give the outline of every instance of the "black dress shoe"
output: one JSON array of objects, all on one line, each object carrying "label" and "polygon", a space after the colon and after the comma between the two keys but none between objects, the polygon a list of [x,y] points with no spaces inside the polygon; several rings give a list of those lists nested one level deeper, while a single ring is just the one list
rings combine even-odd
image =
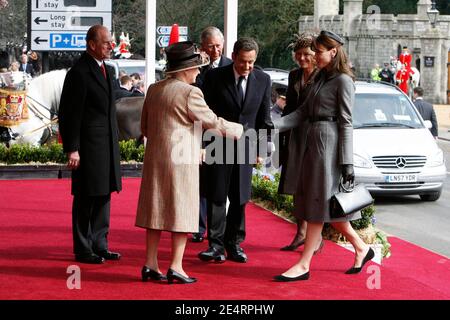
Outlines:
[{"label": "black dress shoe", "polygon": [[282,275],[278,275],[274,277],[274,280],[278,282],[291,282],[295,281],[308,280],[310,276],[309,270],[308,272],[307,272],[296,277],[287,277]]},{"label": "black dress shoe", "polygon": [[236,262],[243,263],[247,262],[248,259],[242,248],[238,246],[231,248],[227,248],[227,259],[231,260]]},{"label": "black dress shoe", "polygon": [[320,244],[318,248],[314,251],[313,255],[315,255],[319,253],[321,253],[322,249],[324,245],[324,243],[323,239],[322,239]]},{"label": "black dress shoe", "polygon": [[203,234],[199,233],[195,233],[191,235],[193,236],[192,237],[191,241],[194,242],[198,242],[196,243],[202,242],[204,241],[204,237]]},{"label": "black dress shoe", "polygon": [[149,278],[152,280],[158,281],[162,281],[167,280],[167,277],[161,273],[160,273],[149,268],[147,266],[143,266],[142,270],[141,271],[142,281],[146,282]]},{"label": "black dress shoe", "polygon": [[178,283],[183,284],[188,284],[197,282],[197,279],[192,277],[186,277],[175,271],[171,269],[169,269],[167,273],[167,279],[169,284],[170,284],[174,283],[175,279]]},{"label": "black dress shoe", "polygon": [[105,251],[96,252],[97,255],[104,258],[106,260],[120,260],[121,256],[120,253],[112,252],[107,250],[103,250]]},{"label": "black dress shoe", "polygon": [[92,254],[88,254],[78,255],[75,256],[75,260],[78,262],[90,264],[103,264],[105,261],[105,259],[93,253]]},{"label": "black dress shoe", "polygon": [[305,243],[305,238],[299,239],[296,238],[290,245],[285,246],[280,249],[282,251],[295,251],[297,248]]},{"label": "black dress shoe", "polygon": [[360,267],[353,267],[349,269],[344,273],[346,274],[356,274],[361,272],[365,264],[373,258],[375,254],[371,247],[364,258]]},{"label": "black dress shoe", "polygon": [[206,251],[200,252],[198,255],[199,259],[203,261],[210,261],[214,260],[217,263],[222,263],[226,261],[225,254],[218,249],[214,247],[209,247]]}]

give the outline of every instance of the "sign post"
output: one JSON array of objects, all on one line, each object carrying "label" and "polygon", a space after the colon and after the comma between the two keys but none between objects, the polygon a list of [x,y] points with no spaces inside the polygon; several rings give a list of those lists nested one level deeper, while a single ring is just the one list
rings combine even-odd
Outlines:
[{"label": "sign post", "polygon": [[[170,37],[171,30],[172,26],[159,26],[156,28],[157,34],[157,39],[156,41],[159,47],[164,48],[168,46]],[[186,26],[179,26],[179,41],[187,41],[188,39],[188,27]]]},{"label": "sign post", "polygon": [[88,29],[93,25],[99,24],[104,26],[111,30],[112,20],[112,1],[104,0],[28,0],[28,47],[35,51],[84,51],[86,47],[85,37]]}]

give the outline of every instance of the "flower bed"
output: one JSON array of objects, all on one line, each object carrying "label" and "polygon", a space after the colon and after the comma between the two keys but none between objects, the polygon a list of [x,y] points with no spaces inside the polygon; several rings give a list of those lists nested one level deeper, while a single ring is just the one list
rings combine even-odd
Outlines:
[{"label": "flower bed", "polygon": [[[36,179],[59,178],[67,178],[71,176],[71,170],[67,168],[67,161],[66,154],[63,152],[62,145],[57,143],[53,143],[39,147],[35,147],[27,145],[14,145],[9,148],[0,143],[0,179]],[[135,144],[137,143],[133,140],[119,142],[121,158],[121,167],[122,175],[128,177],[141,177],[142,163],[144,155],[144,146]]]},{"label": "flower bed", "polygon": [[[292,213],[294,207],[293,202],[293,197],[289,195],[282,195],[278,194],[278,186],[280,178],[279,173],[272,174],[264,172],[259,168],[255,168],[253,171],[252,181],[253,201],[257,204],[273,212],[277,215],[295,224],[296,220]],[[376,222],[374,205],[360,211],[362,218],[351,222],[352,226],[364,241],[371,245],[377,246],[381,245],[381,256],[385,258],[390,257],[390,246],[386,234],[382,231],[374,227]],[[347,243],[345,237],[334,229],[330,224],[325,224],[322,235],[326,239],[342,244]]]},{"label": "flower bed", "polygon": [[[46,165],[55,164],[63,164],[67,163],[66,155],[63,151],[62,145],[57,143],[54,143],[38,147],[27,145],[15,144],[8,148],[4,145],[0,143],[0,164],[7,165],[18,164],[39,165],[48,164]],[[143,161],[144,153],[144,145],[137,145],[135,140],[119,141],[121,161],[124,162],[137,162],[141,163]]]}]

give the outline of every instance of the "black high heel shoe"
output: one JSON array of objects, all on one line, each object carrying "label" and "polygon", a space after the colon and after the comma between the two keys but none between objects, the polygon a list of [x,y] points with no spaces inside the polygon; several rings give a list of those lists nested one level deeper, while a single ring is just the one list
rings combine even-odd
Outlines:
[{"label": "black high heel shoe", "polygon": [[290,245],[285,246],[279,249],[282,251],[295,251],[297,248],[305,243],[305,238],[300,239],[296,238],[295,238]]},{"label": "black high heel shoe", "polygon": [[141,273],[142,279],[144,282],[148,280],[149,277],[151,280],[162,281],[167,280],[167,278],[166,276],[151,269],[146,266],[143,266]]},{"label": "black high heel shoe", "polygon": [[345,274],[356,274],[361,272],[365,264],[373,258],[375,254],[371,247],[364,258],[360,267],[353,267],[346,271]]},{"label": "black high heel shoe", "polygon": [[274,276],[274,280],[278,282],[291,282],[295,281],[308,280],[310,276],[310,272],[309,271],[296,277],[288,277],[281,275]]},{"label": "black high heel shoe", "polygon": [[313,255],[315,255],[319,253],[321,253],[322,249],[324,245],[324,240],[322,239],[320,244],[318,248],[314,251]]},{"label": "black high heel shoe", "polygon": [[192,277],[186,277],[175,271],[169,268],[169,269],[167,273],[167,279],[169,284],[172,284],[175,280],[179,281],[177,282],[183,284],[188,284],[197,282],[197,279]]}]

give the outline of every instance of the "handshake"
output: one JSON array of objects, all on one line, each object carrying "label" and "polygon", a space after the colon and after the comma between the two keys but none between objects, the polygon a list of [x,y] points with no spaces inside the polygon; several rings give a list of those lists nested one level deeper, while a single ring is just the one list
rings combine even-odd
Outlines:
[{"label": "handshake", "polygon": [[[261,128],[260,129],[272,130],[274,129],[274,125],[272,121],[271,120],[267,120],[269,121],[264,122]],[[243,123],[243,131],[245,132],[250,129],[253,129],[247,124],[249,123],[245,123],[244,125]]]}]

